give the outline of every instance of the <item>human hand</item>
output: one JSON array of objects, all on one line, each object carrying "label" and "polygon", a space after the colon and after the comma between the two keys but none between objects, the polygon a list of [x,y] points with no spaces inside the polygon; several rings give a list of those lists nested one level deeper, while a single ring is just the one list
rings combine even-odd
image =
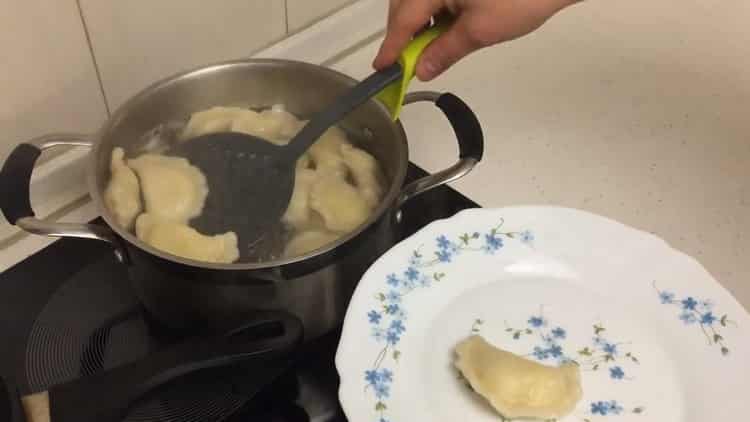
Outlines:
[{"label": "human hand", "polygon": [[424,51],[417,65],[416,74],[419,79],[425,81],[433,79],[466,55],[481,48],[526,35],[539,27],[558,11],[581,0],[390,0],[387,33],[373,65],[376,69],[383,69],[395,62],[414,34],[427,25],[432,17],[440,11],[446,10],[455,16],[455,20],[448,31],[433,41]]}]

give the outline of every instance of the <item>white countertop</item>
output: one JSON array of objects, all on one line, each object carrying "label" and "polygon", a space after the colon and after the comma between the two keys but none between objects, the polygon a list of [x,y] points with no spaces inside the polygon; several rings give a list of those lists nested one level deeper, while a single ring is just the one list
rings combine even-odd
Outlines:
[{"label": "white countertop", "polygon": [[[484,127],[487,150],[482,164],[454,186],[487,208],[523,204],[552,204],[588,210],[660,236],[673,246],[695,257],[750,310],[750,139],[750,2],[671,0],[656,3],[641,0],[626,2],[586,2],[560,15],[533,36],[474,54],[432,84],[416,84],[411,88],[453,91],[474,108]],[[431,105],[408,105],[401,118],[409,136],[412,160],[430,171],[440,170],[455,160],[457,148],[449,126]],[[380,40],[375,41],[333,66],[355,77],[366,76]]]}]

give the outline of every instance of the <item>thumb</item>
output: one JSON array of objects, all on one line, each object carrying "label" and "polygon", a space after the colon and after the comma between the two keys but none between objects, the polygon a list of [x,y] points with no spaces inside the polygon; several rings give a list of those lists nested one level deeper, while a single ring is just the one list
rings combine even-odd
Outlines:
[{"label": "thumb", "polygon": [[437,38],[429,44],[422,54],[417,65],[416,73],[418,78],[423,81],[428,81],[438,76],[455,63],[470,53],[478,49],[482,46],[473,39],[468,33],[465,19],[458,19],[451,27],[448,31]]}]

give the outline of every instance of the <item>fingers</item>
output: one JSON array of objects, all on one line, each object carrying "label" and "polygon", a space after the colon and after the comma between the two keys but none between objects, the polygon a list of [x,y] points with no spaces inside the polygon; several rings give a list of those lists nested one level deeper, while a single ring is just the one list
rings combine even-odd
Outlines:
[{"label": "fingers", "polygon": [[468,26],[468,20],[464,18],[459,18],[448,31],[430,43],[423,53],[417,65],[416,73],[418,78],[423,81],[428,81],[435,78],[459,60],[474,51],[480,48],[481,44],[472,38]]},{"label": "fingers", "polygon": [[398,58],[401,52],[412,38],[414,34],[426,25],[434,14],[440,9],[440,1],[434,0],[418,0],[408,1],[392,0],[390,4],[388,25],[386,36],[372,65],[377,69],[381,69],[394,63]]}]

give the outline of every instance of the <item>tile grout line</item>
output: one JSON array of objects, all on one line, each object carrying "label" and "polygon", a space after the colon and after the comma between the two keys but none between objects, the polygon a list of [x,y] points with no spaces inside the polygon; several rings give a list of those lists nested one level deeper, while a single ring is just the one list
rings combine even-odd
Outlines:
[{"label": "tile grout line", "polygon": [[97,62],[89,30],[85,20],[83,11],[81,5],[80,0],[76,0],[76,4],[79,12],[79,16],[82,24],[93,64],[105,108],[108,117],[111,117],[110,109],[99,66]]},{"label": "tile grout line", "polygon": [[289,17],[288,0],[284,0],[285,20],[285,36],[289,36]]}]

